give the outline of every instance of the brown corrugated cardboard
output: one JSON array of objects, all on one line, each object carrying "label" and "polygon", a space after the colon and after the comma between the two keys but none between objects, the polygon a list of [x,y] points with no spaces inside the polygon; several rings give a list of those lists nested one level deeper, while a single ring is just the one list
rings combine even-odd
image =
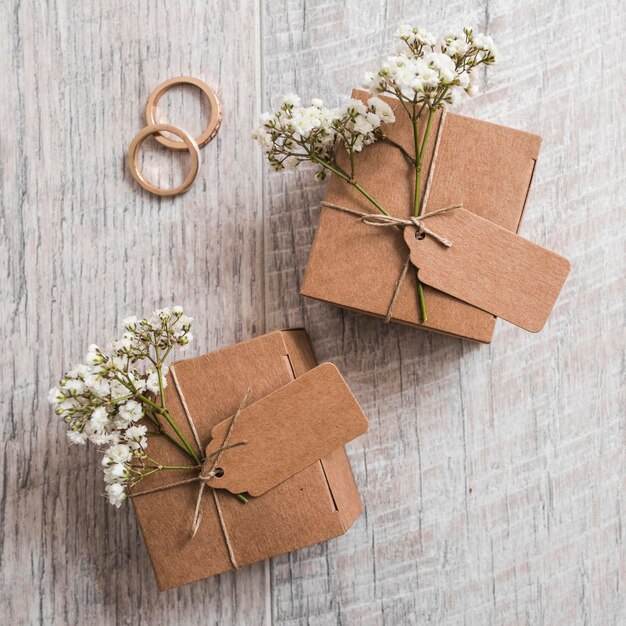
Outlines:
[{"label": "brown corrugated cardboard", "polygon": [[[171,487],[132,498],[160,589],[169,589],[234,568],[232,558],[239,567],[343,534],[361,512],[362,507],[350,466],[343,448],[340,444],[323,458],[309,464],[303,469],[292,461],[291,470],[297,472],[244,505],[232,494],[222,489],[206,489],[202,500],[203,514],[197,535],[190,539],[199,486],[196,482]],[[306,332],[297,330],[276,332],[173,365],[178,383],[201,442],[208,445],[213,428],[218,433],[236,412],[249,387],[246,407],[241,412],[242,425],[260,409],[253,404],[265,398],[259,417],[268,425],[272,402],[269,395],[279,390],[276,406],[294,405],[288,398],[290,383],[316,365]],[[334,406],[342,415],[334,414],[335,421],[340,422],[347,413],[352,435],[362,429],[364,416],[334,367],[325,364],[309,375],[314,386],[323,381],[326,391],[315,400],[304,385],[293,385],[294,397],[300,395],[307,403],[318,402],[324,412]],[[179,396],[170,375],[166,398],[169,411],[190,442],[194,440]],[[184,455],[164,438],[153,437],[150,442],[150,454],[161,462],[173,465],[186,462]],[[172,472],[158,472],[144,479],[135,491],[146,491],[197,476],[196,470],[182,470],[172,477]],[[219,466],[226,465],[225,477],[235,466],[236,454],[244,454],[245,445],[224,451]],[[274,471],[273,480],[263,482],[265,487],[283,477]],[[304,413],[310,421],[313,414],[309,408]],[[303,452],[301,464],[311,461]],[[237,440],[238,421],[232,431]],[[298,412],[291,406],[291,417]],[[278,434],[287,428],[284,422]],[[218,493],[219,503],[213,496]],[[272,462],[275,469],[277,457]]]},{"label": "brown corrugated cardboard", "polygon": [[[438,113],[433,123],[432,139],[427,147],[421,180],[426,213],[455,204],[516,233],[523,212],[541,142],[540,137],[528,133],[450,113]],[[324,207],[311,251],[301,291],[303,295],[378,316],[385,317],[408,254],[401,232],[393,228],[376,228],[363,223],[352,215]],[[416,272],[410,268],[392,312],[392,320],[483,342],[491,341],[495,322],[494,316],[442,292],[424,287],[429,319],[424,325],[420,323],[417,295]],[[408,217],[411,213],[414,189],[413,167],[395,146],[379,141],[363,150],[356,158],[356,179],[393,216]],[[351,186],[336,176],[332,175],[326,196],[328,202],[366,213],[373,213],[377,210]],[[408,150],[413,151],[412,125],[396,100],[388,98],[387,102],[395,109],[396,122],[384,127],[385,134]],[[346,152],[341,150],[338,157],[341,165],[348,167]],[[366,100],[370,95],[358,90],[352,96]]]}]

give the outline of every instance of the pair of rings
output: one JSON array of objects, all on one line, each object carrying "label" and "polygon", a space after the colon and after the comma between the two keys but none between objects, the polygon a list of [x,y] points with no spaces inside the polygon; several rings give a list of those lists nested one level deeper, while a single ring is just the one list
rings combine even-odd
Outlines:
[{"label": "pair of rings", "polygon": [[[215,94],[205,82],[193,77],[177,77],[166,81],[159,85],[150,95],[146,105],[145,114],[147,124],[133,139],[129,147],[128,156],[128,165],[132,176],[143,189],[160,196],[172,196],[180,194],[188,190],[198,175],[200,159],[200,153],[199,148],[211,141],[218,132],[221,121],[221,112],[219,102]],[[174,125],[162,123],[156,123],[155,114],[158,101],[166,91],[177,85],[192,85],[201,90],[208,98],[211,110],[211,115],[207,126],[199,136],[194,138],[186,131]],[[182,183],[176,187],[166,189],[160,188],[148,181],[139,169],[138,156],[142,144],[151,135],[160,143],[173,150],[186,150],[190,153],[191,159],[190,169]],[[167,131],[181,140],[170,139],[162,134]]]}]

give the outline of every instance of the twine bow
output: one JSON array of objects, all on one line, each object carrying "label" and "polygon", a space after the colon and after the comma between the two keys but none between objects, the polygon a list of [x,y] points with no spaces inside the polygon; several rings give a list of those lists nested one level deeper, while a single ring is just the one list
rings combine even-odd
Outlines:
[{"label": "twine bow", "polygon": [[[221,476],[219,464],[224,451],[247,444],[247,441],[240,441],[229,443],[234,427],[241,412],[246,404],[251,388],[247,389],[235,414],[232,419],[221,447],[208,455],[203,460],[203,464],[197,476],[165,485],[132,493],[131,497],[136,497],[165,490],[177,486],[200,482],[191,529],[191,539],[195,537],[202,521],[203,511],[203,497],[205,488],[211,489],[215,504],[218,518],[233,569],[240,569],[235,558],[234,551],[223,516],[219,498],[217,494],[217,488],[207,484],[212,478]],[[171,366],[170,371],[185,414],[199,449],[203,450],[197,431],[178,381],[174,366]]]},{"label": "twine bow", "polygon": [[[407,218],[403,218],[382,214],[366,213],[324,201],[320,204],[326,207],[353,215],[359,218],[362,223],[372,226],[379,227],[387,227],[391,226],[401,228],[408,226],[415,226],[417,230],[416,236],[423,235],[427,235],[431,237],[440,244],[448,248],[452,247],[453,243],[451,241],[425,226],[423,221],[434,216],[443,214],[462,207],[462,205],[453,205],[430,212],[424,214],[418,217],[414,216]],[[385,323],[389,323],[403,283],[407,273],[410,263],[410,254],[406,260],[399,278],[396,283],[391,301],[390,301],[385,318]]]}]

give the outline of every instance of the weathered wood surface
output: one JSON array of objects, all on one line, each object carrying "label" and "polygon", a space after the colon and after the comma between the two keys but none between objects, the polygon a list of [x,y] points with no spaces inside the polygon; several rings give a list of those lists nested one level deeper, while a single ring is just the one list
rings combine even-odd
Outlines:
[{"label": "weathered wood surface", "polygon": [[[625,47],[626,8],[620,0],[495,0],[465,3],[350,0],[252,2],[45,2],[6,0],[0,7],[0,137],[2,364],[2,482],[0,486],[0,614],[5,624],[581,624],[614,625],[626,623],[625,332],[624,184],[626,180]],[[299,298],[298,292],[324,189],[306,172],[270,175],[247,135],[259,112],[288,90],[337,102],[388,49],[395,24],[406,19],[420,20],[436,32],[469,22],[495,36],[503,61],[483,75],[485,94],[460,108],[462,112],[540,133],[544,143],[522,230],[526,236],[571,258],[574,269],[547,327],[536,336],[500,322],[491,347],[423,333]],[[67,447],[63,427],[45,404],[46,391],[63,367],[81,356],[88,341],[106,341],[124,315],[175,302],[183,304],[197,317],[192,355],[283,326],[306,325],[320,359],[336,361],[371,419],[370,433],[348,447],[367,511],[345,537],[175,591],[158,594],[131,508],[114,511],[102,498],[96,453]],[[164,78],[187,73],[203,77],[218,90],[224,109],[223,129],[204,150],[200,180],[183,197],[161,201],[137,189],[125,169],[125,148],[142,124],[142,108],[149,91]],[[197,130],[200,100],[187,91],[164,101],[163,116]],[[178,171],[181,161],[155,149],[145,160],[154,177]]]}]

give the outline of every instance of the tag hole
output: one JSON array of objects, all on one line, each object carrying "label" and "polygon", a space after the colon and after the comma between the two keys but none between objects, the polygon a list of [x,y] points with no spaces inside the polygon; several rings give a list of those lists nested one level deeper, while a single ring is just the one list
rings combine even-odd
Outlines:
[{"label": "tag hole", "polygon": [[219,467],[215,469],[215,473],[214,474],[216,478],[220,478],[223,477],[224,473],[224,470],[220,467]]},{"label": "tag hole", "polygon": [[423,240],[425,237],[427,235],[423,232],[421,232],[417,231],[415,235],[415,237],[419,240]]}]

